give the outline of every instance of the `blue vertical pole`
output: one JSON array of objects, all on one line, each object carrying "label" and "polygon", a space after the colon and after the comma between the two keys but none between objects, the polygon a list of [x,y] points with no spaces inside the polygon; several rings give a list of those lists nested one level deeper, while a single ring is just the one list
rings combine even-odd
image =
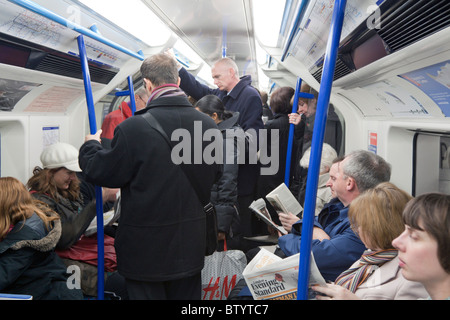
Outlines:
[{"label": "blue vertical pole", "polygon": [[305,205],[303,217],[302,232],[300,247],[298,289],[297,300],[308,300],[308,286],[310,270],[310,260],[312,241],[312,236],[316,198],[322,149],[329,102],[331,93],[337,54],[343,22],[346,3],[346,0],[335,0],[329,37],[328,39],[319,94],[311,147],[310,161],[308,170],[307,183],[305,197]]},{"label": "blue vertical pole", "polygon": [[[285,175],[285,183],[287,187],[289,187],[290,177],[290,170],[291,164],[292,150],[294,135],[295,125],[291,123],[290,125],[289,132],[288,144],[286,160]],[[299,76],[297,79],[296,89],[292,108],[292,113],[296,113],[298,108],[298,103],[299,95],[301,88],[302,79]]]},{"label": "blue vertical pole", "polygon": [[[97,297],[100,301],[104,299],[104,243],[103,220],[103,209],[102,188],[99,186],[95,186],[97,219],[97,233],[98,259],[98,273]],[[86,100],[88,109],[88,113],[90,129],[90,134],[95,134],[97,131],[93,98],[90,75],[89,70],[87,57],[83,35],[79,35],[77,39],[84,83]]]},{"label": "blue vertical pole", "polygon": [[133,116],[136,110],[136,103],[135,99],[134,88],[132,78],[132,76],[128,76],[128,85],[129,89],[130,101],[132,114]]},{"label": "blue vertical pole", "polygon": [[[292,155],[293,142],[294,138],[295,126],[294,124],[290,124],[289,136],[287,152],[286,160],[285,177],[285,183],[287,187],[289,187],[290,175],[290,171]],[[302,79],[298,77],[297,82],[292,109],[292,113],[296,113],[298,109],[298,101],[300,97],[308,99],[313,99],[314,95],[313,94],[301,92]]]}]

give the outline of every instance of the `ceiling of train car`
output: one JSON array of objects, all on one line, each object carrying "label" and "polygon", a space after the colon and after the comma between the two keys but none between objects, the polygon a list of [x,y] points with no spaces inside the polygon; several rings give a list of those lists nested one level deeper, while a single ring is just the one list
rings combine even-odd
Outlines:
[{"label": "ceiling of train car", "polygon": [[222,57],[222,52],[226,49],[226,56],[235,60],[239,68],[240,75],[252,75],[253,85],[258,86],[258,76],[256,62],[255,44],[253,35],[254,31],[250,0],[187,0],[183,1],[175,0],[142,0],[182,39],[207,63],[211,65],[218,59]]}]

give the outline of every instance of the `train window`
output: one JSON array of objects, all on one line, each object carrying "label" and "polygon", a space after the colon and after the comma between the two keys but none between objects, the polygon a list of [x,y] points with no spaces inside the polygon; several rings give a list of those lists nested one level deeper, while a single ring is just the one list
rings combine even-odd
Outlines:
[{"label": "train window", "polygon": [[0,43],[0,63],[8,64],[21,67],[25,67],[27,65],[28,59],[30,55],[30,51],[28,50],[4,43]]},{"label": "train window", "polygon": [[413,153],[413,174],[412,195],[415,196],[429,192],[441,192],[450,194],[450,135],[431,133],[416,133],[414,141]]},{"label": "train window", "polygon": [[375,34],[370,38],[366,41],[354,49],[352,53],[353,62],[357,70],[387,55],[386,46],[382,39],[379,35]]}]

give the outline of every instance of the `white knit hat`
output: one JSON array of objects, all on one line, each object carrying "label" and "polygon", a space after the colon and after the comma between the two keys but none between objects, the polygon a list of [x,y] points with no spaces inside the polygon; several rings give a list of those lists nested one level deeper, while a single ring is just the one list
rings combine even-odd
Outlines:
[{"label": "white knit hat", "polygon": [[78,150],[73,146],[69,144],[65,143],[55,143],[44,149],[41,154],[40,159],[43,165],[43,168],[51,169],[64,167],[71,171],[78,172],[82,171],[78,164]]}]

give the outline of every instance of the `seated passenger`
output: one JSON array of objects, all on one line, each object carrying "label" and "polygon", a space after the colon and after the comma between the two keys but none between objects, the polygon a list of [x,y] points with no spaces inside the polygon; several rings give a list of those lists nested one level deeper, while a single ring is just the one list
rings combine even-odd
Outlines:
[{"label": "seated passenger", "polygon": [[[391,170],[390,165],[379,156],[367,151],[361,150],[352,152],[344,157],[342,161],[335,164],[332,168],[336,166],[337,170],[330,170],[329,186],[337,198],[332,199],[329,203],[325,205],[322,211],[315,219],[312,237],[312,250],[317,266],[325,280],[334,281],[338,275],[350,267],[352,263],[358,259],[366,248],[351,228],[348,216],[349,205],[363,192],[383,182],[389,181]],[[281,250],[287,257],[300,252],[301,229],[303,220],[299,220],[292,227],[291,233],[280,237],[278,243]]]},{"label": "seated passenger", "polygon": [[[90,237],[82,236],[96,215],[96,209],[95,200],[84,206],[80,190],[80,183],[75,172],[81,171],[78,165],[78,150],[70,144],[62,143],[56,143],[44,149],[40,158],[44,168],[36,167],[33,172],[33,176],[28,181],[27,185],[35,198],[45,203],[53,210],[58,213],[61,219],[62,230],[61,237],[56,247],[58,254],[66,264],[77,264],[83,272],[89,273],[93,276],[89,278],[92,282],[82,281],[83,292],[88,295],[96,295],[97,257],[96,259],[97,245],[96,234]],[[114,245],[114,239],[106,235],[104,237],[105,247],[105,271],[110,272],[115,271],[117,266]],[[81,277],[86,280],[89,277]]]},{"label": "seated passenger", "polygon": [[425,298],[427,294],[424,287],[420,283],[406,280],[401,274],[399,263],[398,251],[392,245],[392,240],[403,232],[402,212],[407,202],[411,199],[410,195],[388,182],[384,182],[372,189],[367,190],[352,202],[348,214],[352,229],[357,233],[367,249],[358,261],[345,271],[335,280],[335,284],[328,284],[324,287],[314,286],[314,290],[327,296],[318,295],[316,299],[323,300],[327,299],[342,300],[358,299],[373,300],[399,300]]},{"label": "seated passenger", "polygon": [[239,158],[244,151],[245,143],[245,133],[237,122],[239,117],[239,113],[226,111],[222,102],[216,95],[207,95],[200,99],[195,105],[196,109],[210,116],[216,123],[223,136],[223,165],[223,173],[219,180],[214,184],[211,193],[211,203],[214,204],[217,214],[219,251],[224,250],[224,239],[228,249],[240,249],[240,240],[241,235],[240,226],[240,221],[237,209],[237,183],[239,168]]},{"label": "seated passenger", "polygon": [[400,236],[393,240],[393,246],[398,249],[399,265],[402,270],[403,277],[409,280],[422,283],[432,300],[450,300],[450,195],[439,193],[430,193],[418,196],[408,203],[403,213],[403,220],[405,224],[405,230]]},{"label": "seated passenger", "polygon": [[67,285],[68,276],[65,266],[54,250],[61,233],[61,223],[58,215],[41,202],[34,199],[23,184],[17,179],[10,177],[1,177],[0,183],[0,293],[31,295],[34,300],[67,300],[84,299],[80,289],[69,289]]},{"label": "seated passenger", "polygon": [[[365,250],[365,246],[352,229],[348,217],[349,204],[363,192],[374,187],[380,183],[390,181],[391,167],[384,159],[368,151],[361,150],[352,152],[344,157],[342,161],[334,163],[330,170],[330,179],[328,183],[332,192],[336,197],[326,204],[319,215],[315,218],[312,237],[312,251],[316,264],[324,279],[328,281],[334,281],[341,273],[349,268],[355,261],[359,259]],[[303,219],[293,224],[290,234],[279,237],[278,246],[274,253],[283,258],[299,253]],[[241,290],[239,296],[251,296],[249,289],[240,282],[233,291]],[[248,262],[258,253],[253,251],[247,254]],[[236,294],[230,294],[233,298]]]},{"label": "seated passenger", "polygon": [[80,182],[77,177],[76,172],[82,172],[78,165],[78,150],[71,145],[64,143],[56,143],[44,149],[40,158],[44,168],[35,167],[33,171],[33,176],[28,180],[27,185],[34,197],[46,203],[56,212],[60,215],[62,226],[62,234],[56,249],[67,249],[80,239],[83,234],[96,214],[95,202],[92,201],[84,207],[80,191]]}]

